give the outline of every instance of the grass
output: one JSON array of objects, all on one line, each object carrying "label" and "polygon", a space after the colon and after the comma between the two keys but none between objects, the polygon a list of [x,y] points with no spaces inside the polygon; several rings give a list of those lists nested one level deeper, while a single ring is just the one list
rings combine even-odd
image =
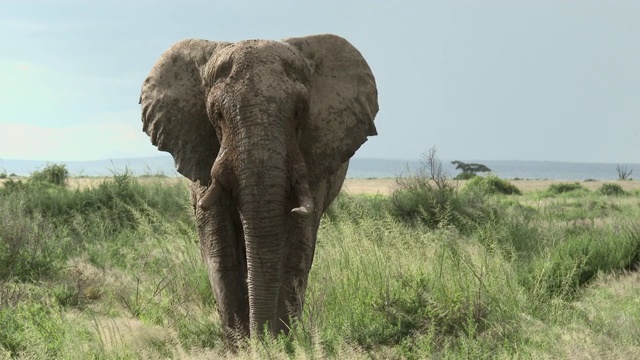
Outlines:
[{"label": "grass", "polygon": [[0,188],[0,357],[85,359],[174,358],[521,358],[636,358],[640,356],[640,312],[638,307],[640,247],[640,194],[631,191],[619,196],[608,191],[529,192],[515,197],[489,191],[457,189],[442,193],[416,183],[393,196],[340,194],[322,221],[302,321],[295,324],[289,337],[248,341],[234,354],[225,345],[205,269],[201,262],[185,183],[147,177],[143,180],[121,173],[94,187],[77,188],[26,181]]}]

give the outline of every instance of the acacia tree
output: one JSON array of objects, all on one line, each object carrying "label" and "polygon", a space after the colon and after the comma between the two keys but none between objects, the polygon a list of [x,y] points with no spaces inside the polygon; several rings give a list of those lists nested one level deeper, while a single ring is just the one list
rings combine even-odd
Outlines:
[{"label": "acacia tree", "polygon": [[618,180],[630,180],[630,176],[633,171],[633,169],[630,169],[625,165],[622,166],[618,164],[616,168],[618,175]]},{"label": "acacia tree", "polygon": [[485,165],[477,163],[465,163],[461,161],[451,161],[452,164],[456,165],[456,169],[462,170],[462,172],[456,176],[456,179],[468,179],[476,176],[478,172],[491,172],[491,169]]}]

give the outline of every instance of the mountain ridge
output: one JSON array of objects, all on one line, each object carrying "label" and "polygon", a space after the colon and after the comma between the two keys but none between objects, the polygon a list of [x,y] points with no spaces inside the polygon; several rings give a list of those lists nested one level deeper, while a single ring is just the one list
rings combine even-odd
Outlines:
[{"label": "mountain ridge", "polygon": [[[161,174],[167,176],[181,176],[176,170],[171,156],[167,154],[150,157],[145,157],[110,159],[87,161],[55,161],[33,160],[0,159],[0,173],[13,174],[24,176],[43,168],[48,164],[64,164],[72,176],[110,176],[128,171],[136,176],[148,174],[152,175]],[[590,179],[603,180],[616,180],[616,163],[586,163],[555,161],[499,160],[462,160],[466,162],[477,162],[485,165],[492,169],[494,174],[504,178],[578,180]],[[358,158],[351,159],[347,177],[354,178],[385,178],[396,177],[416,172],[422,168],[421,160]],[[443,169],[451,175],[460,173],[449,160],[442,159]],[[640,169],[640,164],[619,164],[627,167]]]}]

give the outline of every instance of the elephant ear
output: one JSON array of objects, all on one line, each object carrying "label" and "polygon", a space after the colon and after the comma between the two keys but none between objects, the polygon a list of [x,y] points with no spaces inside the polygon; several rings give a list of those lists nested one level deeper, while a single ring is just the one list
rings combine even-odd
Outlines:
[{"label": "elephant ear", "polygon": [[377,135],[374,119],[378,111],[377,90],[374,77],[367,63],[359,51],[345,39],[329,34],[295,38],[290,38],[282,41],[297,49],[307,61],[311,69],[309,92],[310,99],[309,122],[303,125],[300,142],[302,151],[311,178],[335,173],[356,151],[367,139],[367,137]]},{"label": "elephant ear", "polygon": [[140,99],[142,110],[143,131],[151,138],[152,144],[157,146],[159,150],[169,152],[173,157],[177,171],[191,180],[206,185],[210,179],[210,171],[220,146],[214,129],[207,116],[205,87],[201,74],[208,60],[217,49],[228,44],[201,40],[190,39],[175,44],[162,54],[143,83]]}]

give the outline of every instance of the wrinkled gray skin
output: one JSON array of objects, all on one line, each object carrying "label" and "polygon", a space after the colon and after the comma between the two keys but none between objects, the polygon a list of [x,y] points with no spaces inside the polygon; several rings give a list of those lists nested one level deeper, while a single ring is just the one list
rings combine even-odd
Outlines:
[{"label": "wrinkled gray skin", "polygon": [[362,55],[348,41],[333,35],[317,35],[280,41],[252,40],[233,43],[192,40],[179,42],[163,53],[144,82],[141,95],[143,129],[159,149],[172,154],[178,171],[192,181],[191,191],[201,248],[225,330],[256,334],[266,325],[271,333],[288,329],[290,319],[301,316],[308,275],[312,263],[320,217],[338,193],[345,177],[349,159],[368,137],[376,134],[374,118],[378,110],[377,93],[374,77]]}]

